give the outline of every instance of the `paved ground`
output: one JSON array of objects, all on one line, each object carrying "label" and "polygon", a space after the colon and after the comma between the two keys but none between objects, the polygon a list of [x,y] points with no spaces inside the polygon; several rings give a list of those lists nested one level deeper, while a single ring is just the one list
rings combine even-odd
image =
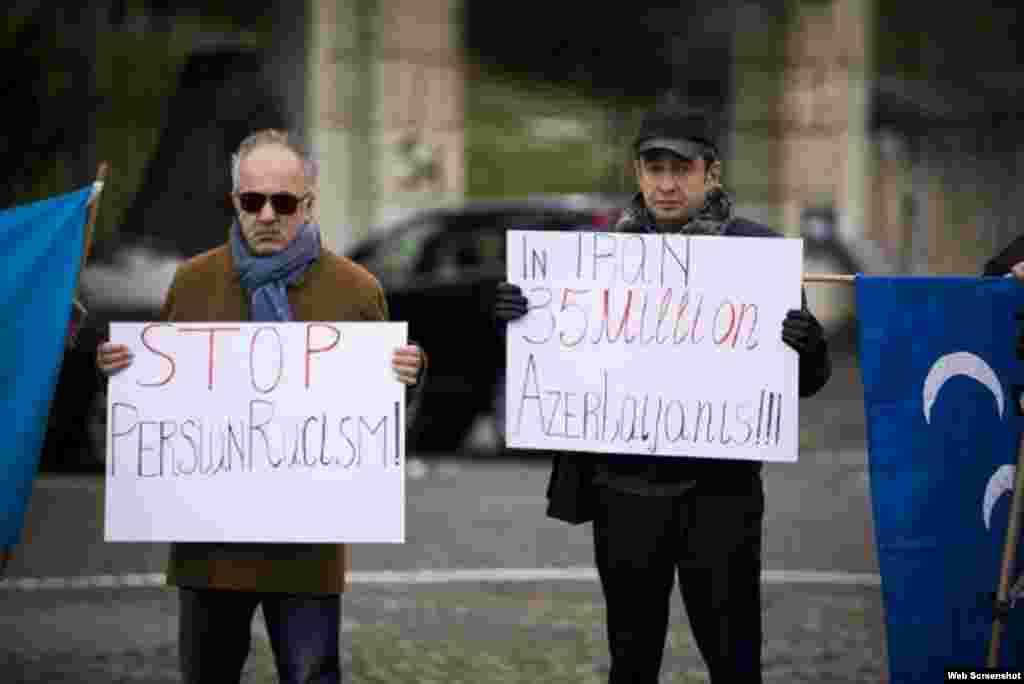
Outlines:
[{"label": "paved ground", "polygon": [[[469,683],[502,682],[604,682],[607,662],[601,597],[596,583],[563,581],[434,585],[355,585],[344,599],[343,649],[347,682]],[[176,596],[172,590],[156,588],[79,591],[23,591],[3,593],[0,621],[0,666],[8,683],[98,684],[178,681],[175,638]],[[881,611],[877,588],[768,584],[764,596],[766,635],[764,654],[766,682],[879,682],[882,675]],[[677,599],[663,672],[662,682],[708,681]],[[270,651],[260,619],[254,623],[254,646],[244,682],[275,682]]]},{"label": "paved ground", "polygon": [[[543,518],[541,495],[547,470],[541,465],[493,464],[485,466],[411,463],[408,491],[410,503],[409,541],[404,545],[366,545],[354,548],[355,582],[344,600],[343,649],[347,682],[473,682],[603,682],[607,665],[603,605],[592,567],[589,525],[569,526]],[[164,546],[100,544],[98,487],[88,480],[63,479],[38,482],[32,505],[34,540],[20,549],[8,580],[0,582],[0,666],[5,682],[101,683],[120,682],[178,682],[175,630],[177,610],[175,591],[151,585],[161,580]],[[766,472],[767,503],[764,664],[767,682],[879,682],[882,677],[882,609],[870,544],[862,452],[809,452],[799,466],[771,467]],[[677,596],[663,682],[707,682]],[[245,682],[274,682],[272,658],[260,620],[254,623],[254,646]],[[151,586],[103,588],[119,580],[107,573],[120,573],[120,583]],[[452,568],[480,568],[474,579]],[[507,568],[537,568],[533,572],[510,573]],[[27,578],[41,574],[55,578],[41,581]],[[88,582],[91,589],[67,588]],[[549,580],[529,580],[546,573]]]},{"label": "paved ground", "polygon": [[[344,600],[343,649],[347,682],[473,682],[603,682],[607,665],[603,604],[593,573],[589,526],[572,527],[543,517],[546,464],[492,463],[482,467],[456,463],[410,461],[406,545],[363,545],[354,554],[356,580]],[[878,682],[884,680],[882,611],[873,546],[865,461],[862,393],[849,339],[836,345],[836,375],[819,397],[801,403],[801,462],[766,467],[765,612],[764,664],[766,682]],[[74,589],[65,581],[31,582],[23,577],[90,577],[90,585],[110,584],[109,574],[152,586],[163,569],[165,546],[102,544],[101,487],[96,479],[48,477],[36,486],[27,523],[29,537],[8,569],[10,580],[0,582],[0,670],[3,683],[177,682],[176,593],[157,586]],[[677,595],[662,682],[707,682]],[[256,619],[247,683],[274,682],[272,659],[261,621]],[[572,569],[576,579],[513,577],[502,568]],[[387,571],[439,573],[432,582],[388,581]],[[469,580],[451,569],[480,567],[485,573]],[[830,583],[827,576],[792,571],[842,571]]]}]

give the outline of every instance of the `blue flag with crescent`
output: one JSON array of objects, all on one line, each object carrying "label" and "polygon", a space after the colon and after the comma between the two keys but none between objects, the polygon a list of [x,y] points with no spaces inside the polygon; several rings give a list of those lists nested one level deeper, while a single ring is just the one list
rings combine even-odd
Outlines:
[{"label": "blue flag with crescent", "polygon": [[[1017,401],[1024,383],[1024,363],[1016,359],[1017,310],[1024,310],[1024,286],[1004,278],[934,277],[876,278],[858,277],[856,286],[860,364],[864,388],[872,505],[886,619],[890,679],[891,683],[945,681],[945,668],[984,668],[992,632],[994,601],[999,583],[1022,421]],[[1011,607],[999,648],[1001,668],[1024,668],[1024,600]],[[1019,562],[1010,582],[1022,575]]]},{"label": "blue flag with crescent", "polygon": [[0,311],[4,312],[0,330],[0,432],[5,438],[0,456],[0,550],[15,545],[20,536],[25,510],[37,468],[51,400],[63,354],[83,247],[87,205],[93,188],[89,188],[0,212],[0,256],[4,262],[0,274]]}]

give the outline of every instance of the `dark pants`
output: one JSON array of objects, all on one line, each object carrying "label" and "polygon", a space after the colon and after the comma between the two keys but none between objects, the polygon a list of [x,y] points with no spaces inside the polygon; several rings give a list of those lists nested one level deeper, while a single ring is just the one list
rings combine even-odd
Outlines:
[{"label": "dark pants", "polygon": [[298,595],[219,590],[200,590],[181,587],[180,591],[179,638],[180,664],[185,684],[238,684],[250,647],[251,622],[257,605],[261,605],[280,681],[284,684],[339,684],[341,679],[339,649],[340,595]]},{"label": "dark pants", "polygon": [[655,684],[658,680],[670,612],[670,600],[677,572],[683,600],[694,636],[714,684],[760,684],[762,636],[760,590],[761,546],[764,499],[760,476],[753,476],[750,481],[725,483],[714,488],[698,485],[681,496],[641,496],[599,486],[594,524],[595,558],[606,602],[608,636],[611,660],[610,684]]}]

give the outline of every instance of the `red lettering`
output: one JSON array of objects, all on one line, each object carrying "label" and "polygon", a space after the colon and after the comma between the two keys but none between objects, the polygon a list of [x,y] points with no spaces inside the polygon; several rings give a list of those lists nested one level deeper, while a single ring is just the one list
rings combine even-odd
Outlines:
[{"label": "red lettering", "polygon": [[152,323],[145,326],[140,335],[140,340],[147,349],[157,355],[166,359],[170,366],[166,377],[159,381],[152,383],[137,382],[139,386],[148,387],[157,387],[168,384],[175,374],[176,370],[176,365],[174,360],[171,356],[160,351],[151,346],[147,338],[151,330],[158,327],[174,327],[168,323]]},{"label": "red lettering", "polygon": [[[719,346],[728,340],[733,333],[736,323],[736,313],[735,308],[731,301],[725,300],[718,308],[716,312],[713,328],[713,340],[716,346]],[[728,307],[730,315],[730,325],[721,338],[714,337],[714,330],[717,330],[720,316],[725,307]],[[735,346],[735,336],[733,343]]]},{"label": "red lettering", "polygon": [[673,330],[673,343],[678,344],[685,341],[690,332],[689,328],[685,328],[681,337],[679,336],[680,324],[684,322],[684,319],[689,302],[689,291],[684,291],[679,304],[675,324]]},{"label": "red lettering", "polygon": [[673,292],[672,288],[668,288],[665,292],[659,309],[657,321],[657,326],[655,330],[655,341],[659,344],[663,344],[668,340],[668,336],[662,339],[660,334],[662,325],[667,318],[670,312]]},{"label": "red lettering", "polygon": [[[333,326],[329,325],[312,323],[307,325],[306,349],[305,358],[305,387],[308,389],[311,383],[310,363],[312,354],[326,352],[335,348],[340,340],[340,331]],[[334,340],[326,347],[314,349],[311,345],[312,331],[314,327],[326,328],[334,333]]]},{"label": "red lettering", "polygon": [[208,343],[208,389],[212,391],[214,384],[215,334],[218,332],[240,332],[240,327],[201,327],[197,328],[180,328],[179,331],[185,333],[199,332],[209,334]]},{"label": "red lettering", "polygon": [[701,320],[704,299],[704,295],[699,295],[697,302],[697,308],[693,320],[693,325],[691,329],[690,341],[694,344],[697,344],[703,341],[704,337],[697,339],[697,330]]},{"label": "red lettering", "polygon": [[563,330],[560,334],[560,340],[564,347],[576,347],[585,337],[588,325],[588,317],[587,312],[583,307],[573,300],[575,295],[582,294],[587,294],[590,290],[584,290],[564,289],[563,294],[561,313],[573,308],[580,313],[583,319],[579,335],[571,341],[566,335]]},{"label": "red lettering", "polygon": [[[610,342],[616,342],[623,334],[626,329],[632,305],[633,295],[633,289],[627,290],[627,298],[622,317],[622,318],[613,339],[611,331],[612,325],[610,319],[610,294],[609,289],[605,288],[603,295],[603,311],[606,335],[606,339]],[[625,340],[628,344],[636,338],[630,338],[627,331],[625,335]]]}]

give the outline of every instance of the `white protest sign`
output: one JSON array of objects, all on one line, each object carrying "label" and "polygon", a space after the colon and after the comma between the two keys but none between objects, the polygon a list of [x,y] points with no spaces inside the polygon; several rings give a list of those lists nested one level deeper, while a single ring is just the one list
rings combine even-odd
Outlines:
[{"label": "white protest sign", "polygon": [[508,236],[508,279],[521,287],[531,303],[528,315],[508,325],[505,441],[512,447],[612,453],[795,462],[798,450],[798,355],[781,340],[781,325],[788,309],[801,307],[802,241],[796,239],[725,237],[585,232],[509,231]]},{"label": "white protest sign", "polygon": [[341,542],[404,542],[405,386],[397,380],[391,367],[392,351],[406,343],[406,323],[363,322],[351,323],[112,323],[110,341],[128,345],[135,355],[132,365],[109,380],[105,512],[106,541]]}]

